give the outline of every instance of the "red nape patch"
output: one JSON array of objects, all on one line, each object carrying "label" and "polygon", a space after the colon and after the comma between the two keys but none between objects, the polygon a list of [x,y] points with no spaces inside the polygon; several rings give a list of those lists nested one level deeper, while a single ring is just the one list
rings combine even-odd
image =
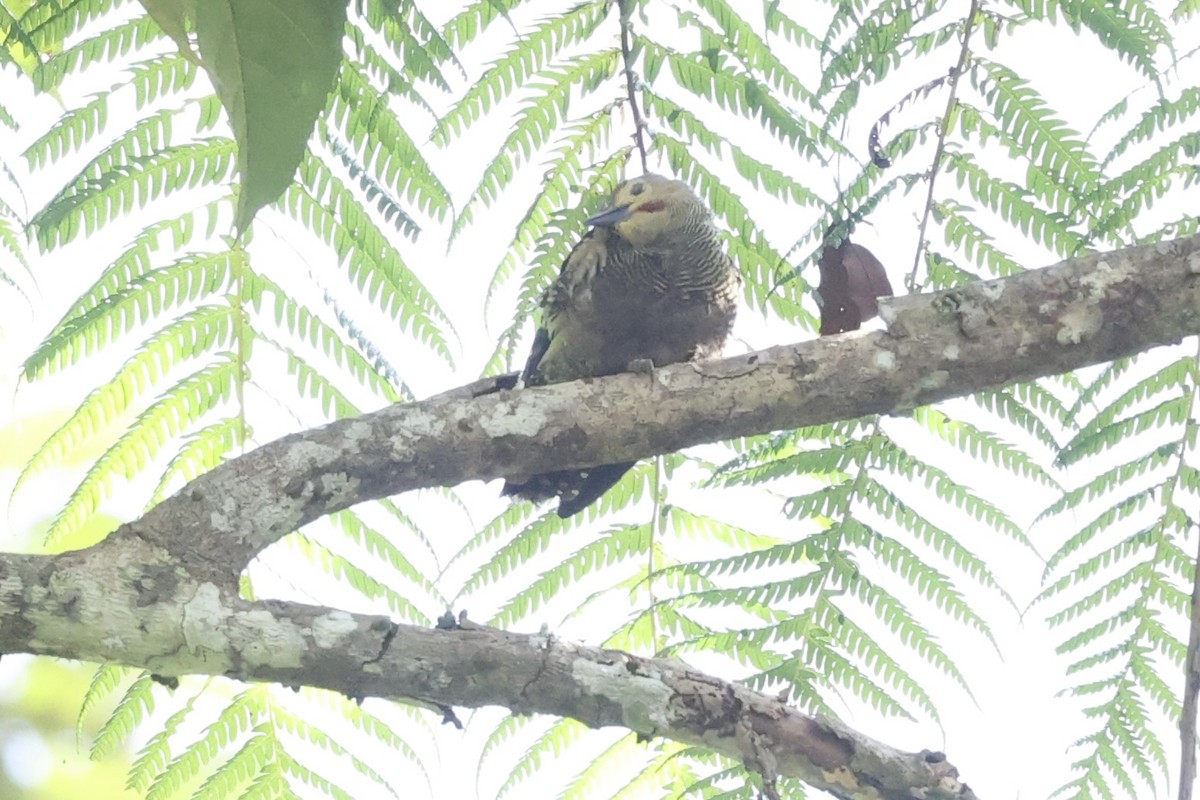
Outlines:
[{"label": "red nape patch", "polygon": [[647,202],[634,209],[638,212],[657,212],[663,210],[666,206],[665,201],[659,200]]}]

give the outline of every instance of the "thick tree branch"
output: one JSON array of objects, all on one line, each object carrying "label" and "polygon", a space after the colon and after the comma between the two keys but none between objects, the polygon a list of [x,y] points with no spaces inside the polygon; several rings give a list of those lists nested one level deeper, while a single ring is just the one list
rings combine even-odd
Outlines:
[{"label": "thick tree branch", "polygon": [[238,596],[238,575],[254,555],[289,532],[336,509],[414,488],[632,459],[713,440],[875,413],[883,413],[1128,355],[1200,332],[1200,237],[1089,257],[1005,280],[972,284],[955,291],[896,299],[883,309],[887,332],[836,337],[705,363],[674,365],[657,371],[476,397],[449,397],[386,409],[280,439],[219,467],[90,549],[56,556],[8,556],[0,560],[0,650],[125,663],[167,674],[221,674],[242,679],[322,686],[354,696],[408,697],[461,706],[501,704],[520,712],[552,713],[702,744],[743,759],[765,775],[794,774],[843,798],[864,796],[868,785],[880,790],[871,796],[972,797],[938,755],[906,755],[820,720],[805,719],[775,700],[665,662],[484,629],[433,631],[396,625],[386,619],[287,603],[246,601]]},{"label": "thick tree branch", "polygon": [[[1129,355],[1200,332],[1200,236],[1187,239],[1085,257],[1007,279],[973,283],[956,290],[902,297],[880,304],[887,331],[821,339],[708,362],[672,365],[647,374],[629,374],[467,398],[453,397],[391,407],[281,438],[209,472],[135,522],[121,527],[109,541],[134,535],[176,554],[198,576],[235,585],[230,576],[270,543],[313,520],[356,503],[418,488],[637,459],[701,443],[877,413],[901,411],[945,399]],[[214,552],[213,537],[229,545]]]},{"label": "thick tree branch", "polygon": [[[29,651],[72,658],[122,661],[166,674],[218,674],[240,679],[324,687],[355,697],[385,697],[471,707],[499,704],[519,713],[543,713],[572,717],[593,727],[621,726],[648,736],[662,735],[738,758],[765,775],[795,775],[840,797],[916,797],[969,800],[974,796],[940,753],[898,751],[828,720],[806,718],[781,700],[688,669],[679,663],[557,641],[549,635],[524,635],[468,624],[451,631],[395,624],[384,618],[278,601],[252,602],[222,593],[211,584],[188,581],[181,570],[114,559],[115,547],[95,549],[54,557],[10,556],[0,562],[0,652]],[[127,555],[153,556],[130,549]]]}]

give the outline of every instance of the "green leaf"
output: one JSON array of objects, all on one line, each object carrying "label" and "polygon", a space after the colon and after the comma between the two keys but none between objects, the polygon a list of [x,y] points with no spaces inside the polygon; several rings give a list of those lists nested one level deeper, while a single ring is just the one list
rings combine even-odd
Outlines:
[{"label": "green leaf", "polygon": [[340,0],[280,0],[270,3],[259,0],[207,0],[198,4],[196,24],[200,53],[230,119],[238,146],[238,166],[242,182],[234,228],[243,233],[261,207],[276,200],[293,179],[320,110],[324,109],[341,61],[347,6]]},{"label": "green leaf", "polygon": [[190,24],[194,25],[197,0],[139,0],[149,15],[166,34],[178,45],[180,52],[191,60],[196,60],[196,55],[191,45],[187,32]]}]

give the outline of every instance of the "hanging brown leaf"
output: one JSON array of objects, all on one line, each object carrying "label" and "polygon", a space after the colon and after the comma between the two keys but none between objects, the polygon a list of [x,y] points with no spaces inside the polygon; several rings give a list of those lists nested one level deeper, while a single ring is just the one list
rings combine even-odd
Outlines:
[{"label": "hanging brown leaf", "polygon": [[878,312],[876,298],[893,294],[884,266],[866,247],[851,243],[848,237],[837,247],[826,247],[819,261],[821,279],[818,290],[821,301],[821,319],[820,334],[824,336],[859,329],[863,322],[876,316]]}]

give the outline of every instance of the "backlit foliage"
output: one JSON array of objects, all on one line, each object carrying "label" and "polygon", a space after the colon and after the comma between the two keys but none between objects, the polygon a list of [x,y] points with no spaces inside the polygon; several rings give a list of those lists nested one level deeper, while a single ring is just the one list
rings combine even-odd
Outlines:
[{"label": "backlit foliage", "polygon": [[[641,0],[353,0],[338,79],[291,184],[239,240],[230,236],[240,187],[234,138],[205,74],[137,4],[118,0],[0,4],[0,159],[0,289],[36,310],[38,336],[24,356],[24,381],[84,389],[20,474],[13,503],[86,441],[105,445],[57,501],[45,540],[54,549],[81,546],[88,521],[119,498],[133,515],[207,469],[279,434],[520,366],[539,296],[611,187],[643,165],[687,179],[713,209],[745,284],[738,336],[751,348],[816,335],[815,263],[828,233],[850,233],[883,259],[898,290],[944,289],[1096,251],[1196,234],[1200,112],[1195,3]],[[1058,783],[1021,792],[1067,798],[1165,796],[1172,778],[1197,530],[1197,355],[1192,341],[1177,348],[897,416],[850,420],[712,445],[642,463],[581,517],[567,521],[527,504],[502,506],[485,493],[428,492],[352,509],[288,537],[250,569],[247,592],[367,610],[426,625],[449,604],[502,627],[553,630],[614,648],[675,656],[872,732],[874,722],[946,723],[946,709],[998,691],[963,667],[966,654],[1006,647],[995,631],[1020,616],[1049,622],[1065,671],[1062,714],[1084,708]],[[148,798],[298,796],[448,796],[439,775],[474,765],[480,797],[755,797],[757,776],[706,752],[563,721],[477,715],[463,740],[436,730],[438,715],[373,700],[361,706],[320,693],[187,679],[172,694],[144,675],[102,665],[81,712],[109,715],[91,750],[99,758],[137,742],[128,784]],[[1071,103],[1045,72],[1065,68],[1054,42],[1095,59],[1088,104]],[[781,781],[781,794],[799,798],[804,788]]]}]

